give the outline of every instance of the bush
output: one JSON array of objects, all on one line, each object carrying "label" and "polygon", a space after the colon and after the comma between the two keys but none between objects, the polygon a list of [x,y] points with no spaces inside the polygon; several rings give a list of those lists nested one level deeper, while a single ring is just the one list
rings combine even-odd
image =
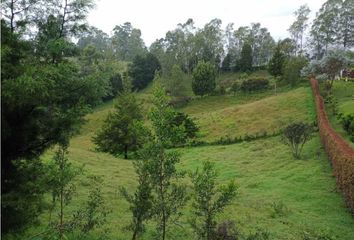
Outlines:
[{"label": "bush", "polygon": [[312,126],[306,123],[298,122],[300,123],[294,123],[289,125],[284,129],[283,134],[283,139],[285,143],[286,144],[290,146],[292,151],[295,158],[300,158],[300,155],[303,147],[306,142],[310,139],[312,134],[313,128]]},{"label": "bush", "polygon": [[239,232],[234,221],[225,221],[217,225],[215,235],[215,239],[218,240],[235,240],[239,239]]},{"label": "bush", "polygon": [[354,114],[343,115],[341,112],[338,116],[339,119],[341,123],[343,128],[348,134],[350,138],[351,142],[353,142],[354,144]]},{"label": "bush", "polygon": [[174,117],[172,120],[171,124],[178,126],[179,126],[183,125],[185,133],[188,138],[192,138],[196,137],[196,133],[197,133],[199,129],[197,125],[195,123],[187,114],[179,112],[176,112]]},{"label": "bush", "polygon": [[193,92],[197,95],[202,96],[212,93],[216,86],[215,79],[216,79],[216,75],[217,73],[214,65],[209,62],[199,62],[195,69],[193,71],[192,76],[193,74],[192,88]]},{"label": "bush", "polygon": [[240,86],[238,82],[234,81],[231,86],[231,91],[232,91],[234,96],[235,96],[237,91],[239,90]]},{"label": "bush", "polygon": [[269,80],[264,78],[249,78],[251,79],[244,80],[241,85],[240,89],[244,92],[249,92],[263,90],[267,89],[269,86]]}]

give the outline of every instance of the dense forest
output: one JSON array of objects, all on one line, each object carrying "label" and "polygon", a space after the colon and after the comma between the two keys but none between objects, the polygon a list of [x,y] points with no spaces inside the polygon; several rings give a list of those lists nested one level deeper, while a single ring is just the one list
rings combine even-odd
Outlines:
[{"label": "dense forest", "polygon": [[[310,8],[305,4],[294,10],[295,21],[288,28],[289,38],[274,40],[266,26],[256,23],[236,28],[234,23],[228,23],[224,29],[220,18],[212,19],[201,28],[197,28],[191,17],[148,46],[143,41],[141,31],[129,22],[117,23],[110,34],[87,24],[86,18],[95,4],[93,0],[3,0],[2,4],[1,33],[1,233],[4,239],[190,239],[275,239],[265,228],[251,233],[240,232],[230,221],[219,222],[218,214],[225,214],[225,209],[238,201],[237,197],[246,191],[237,182],[237,175],[222,183],[218,162],[206,160],[198,168],[186,167],[180,149],[187,149],[187,159],[192,157],[194,147],[216,148],[225,145],[255,141],[267,141],[278,136],[290,152],[291,158],[300,159],[317,134],[314,114],[285,112],[273,118],[285,118],[273,126],[271,122],[244,126],[245,131],[230,124],[223,128],[222,121],[226,122],[231,115],[241,119],[243,112],[251,111],[252,105],[234,111],[230,108],[237,104],[260,104],[252,114],[263,113],[265,118],[273,115],[268,107],[278,103],[277,96],[284,105],[294,97],[294,107],[301,109],[314,108],[306,97],[309,77],[316,77],[320,82],[330,119],[351,146],[354,141],[354,111],[353,92],[346,95],[345,111],[340,107],[342,92],[353,90],[354,42],[354,0],[328,0],[322,5],[313,21],[309,21]],[[131,173],[132,185],[119,182],[114,191],[124,203],[112,209],[103,190],[108,178],[86,172],[85,167],[74,162],[69,153],[72,141],[85,131],[87,124],[95,125],[90,131],[90,151],[94,154],[108,153],[111,157],[125,161],[121,167]],[[114,211],[127,211],[130,219],[124,218],[122,234],[118,238],[104,226],[110,225],[114,229]],[[87,178],[84,186],[87,198],[79,204],[73,200],[80,189],[78,176],[84,174]],[[110,111],[96,125],[89,116],[113,103]],[[279,202],[272,206],[275,215],[271,219],[287,214],[287,209]],[[293,239],[336,239],[316,233]],[[340,79],[351,85],[338,85],[336,79]],[[183,228],[177,231],[180,235],[170,235],[174,228]],[[236,223],[242,226],[248,224],[245,218]],[[346,216],[348,226],[354,221]],[[300,121],[290,121],[295,115]],[[201,150],[196,157],[204,155]],[[280,107],[273,111],[283,111]],[[266,97],[270,98],[263,106]],[[206,112],[197,112],[204,108]]]}]

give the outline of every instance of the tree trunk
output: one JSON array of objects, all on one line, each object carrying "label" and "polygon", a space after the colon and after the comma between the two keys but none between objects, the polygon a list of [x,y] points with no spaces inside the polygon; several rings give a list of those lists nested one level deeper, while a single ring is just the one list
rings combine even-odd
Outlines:
[{"label": "tree trunk", "polygon": [[137,229],[135,229],[133,233],[132,240],[136,240],[137,234]]},{"label": "tree trunk", "polygon": [[127,159],[128,159],[128,145],[125,145],[124,150],[124,158]]},{"label": "tree trunk", "polygon": [[63,189],[61,186],[60,195],[60,224],[59,229],[60,239],[64,238],[63,237],[63,201],[64,201],[63,197],[64,197]]},{"label": "tree trunk", "polygon": [[14,30],[14,1],[12,0],[10,5],[11,11],[10,26],[11,31],[13,34]]}]

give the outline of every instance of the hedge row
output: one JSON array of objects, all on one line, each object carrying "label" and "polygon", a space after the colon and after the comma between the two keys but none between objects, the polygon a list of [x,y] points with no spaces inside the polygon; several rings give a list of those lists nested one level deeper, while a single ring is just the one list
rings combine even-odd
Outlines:
[{"label": "hedge row", "polygon": [[177,146],[180,147],[187,147],[208,146],[229,145],[244,142],[248,142],[257,140],[262,139],[278,136],[283,132],[281,131],[277,131],[269,133],[264,131],[260,132],[259,132],[252,135],[247,134],[243,136],[235,137],[225,136],[218,139],[214,141],[209,142],[207,141],[193,140],[189,142],[182,146]]},{"label": "hedge row", "polygon": [[319,90],[318,81],[312,78],[310,81],[314,96],[315,100],[317,114],[317,118],[320,135],[323,144],[326,152],[331,162],[333,169],[334,174],[336,178],[338,186],[344,196],[347,205],[350,209],[354,215],[354,149],[337,133],[333,130],[328,120],[325,110],[323,98],[321,96]]}]

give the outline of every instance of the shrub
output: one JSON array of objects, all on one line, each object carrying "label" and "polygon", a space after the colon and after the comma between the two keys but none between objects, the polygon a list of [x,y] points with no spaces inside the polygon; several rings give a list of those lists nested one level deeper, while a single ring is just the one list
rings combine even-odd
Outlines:
[{"label": "shrub", "polygon": [[196,137],[196,133],[197,133],[199,129],[198,127],[193,120],[187,114],[180,112],[176,112],[174,117],[172,120],[171,124],[178,126],[184,126],[184,130],[186,135],[188,138],[192,138]]},{"label": "shrub", "polygon": [[239,232],[234,221],[225,221],[217,225],[215,235],[215,239],[218,240],[235,240],[239,239]]},{"label": "shrub", "polygon": [[214,65],[209,62],[200,62],[193,71],[192,76],[193,74],[192,88],[193,92],[197,95],[203,96],[212,93],[216,86],[215,80],[216,76],[217,73],[215,68]]},{"label": "shrub", "polygon": [[343,129],[347,132],[349,136],[351,141],[354,143],[354,114],[343,115],[341,112],[338,117],[342,125]]},{"label": "shrub", "polygon": [[269,86],[269,80],[264,78],[249,78],[251,79],[244,80],[241,85],[240,88],[243,92],[249,92],[263,90],[267,89]]},{"label": "shrub", "polygon": [[300,158],[300,156],[302,149],[304,145],[311,137],[312,132],[314,128],[310,125],[306,123],[298,122],[300,123],[294,123],[289,125],[284,129],[283,134],[283,139],[285,143],[286,144],[290,146],[292,151],[295,158]]},{"label": "shrub", "polygon": [[235,82],[232,83],[231,90],[232,91],[234,96],[235,96],[237,91],[238,91],[240,87],[239,83],[235,81]]}]

